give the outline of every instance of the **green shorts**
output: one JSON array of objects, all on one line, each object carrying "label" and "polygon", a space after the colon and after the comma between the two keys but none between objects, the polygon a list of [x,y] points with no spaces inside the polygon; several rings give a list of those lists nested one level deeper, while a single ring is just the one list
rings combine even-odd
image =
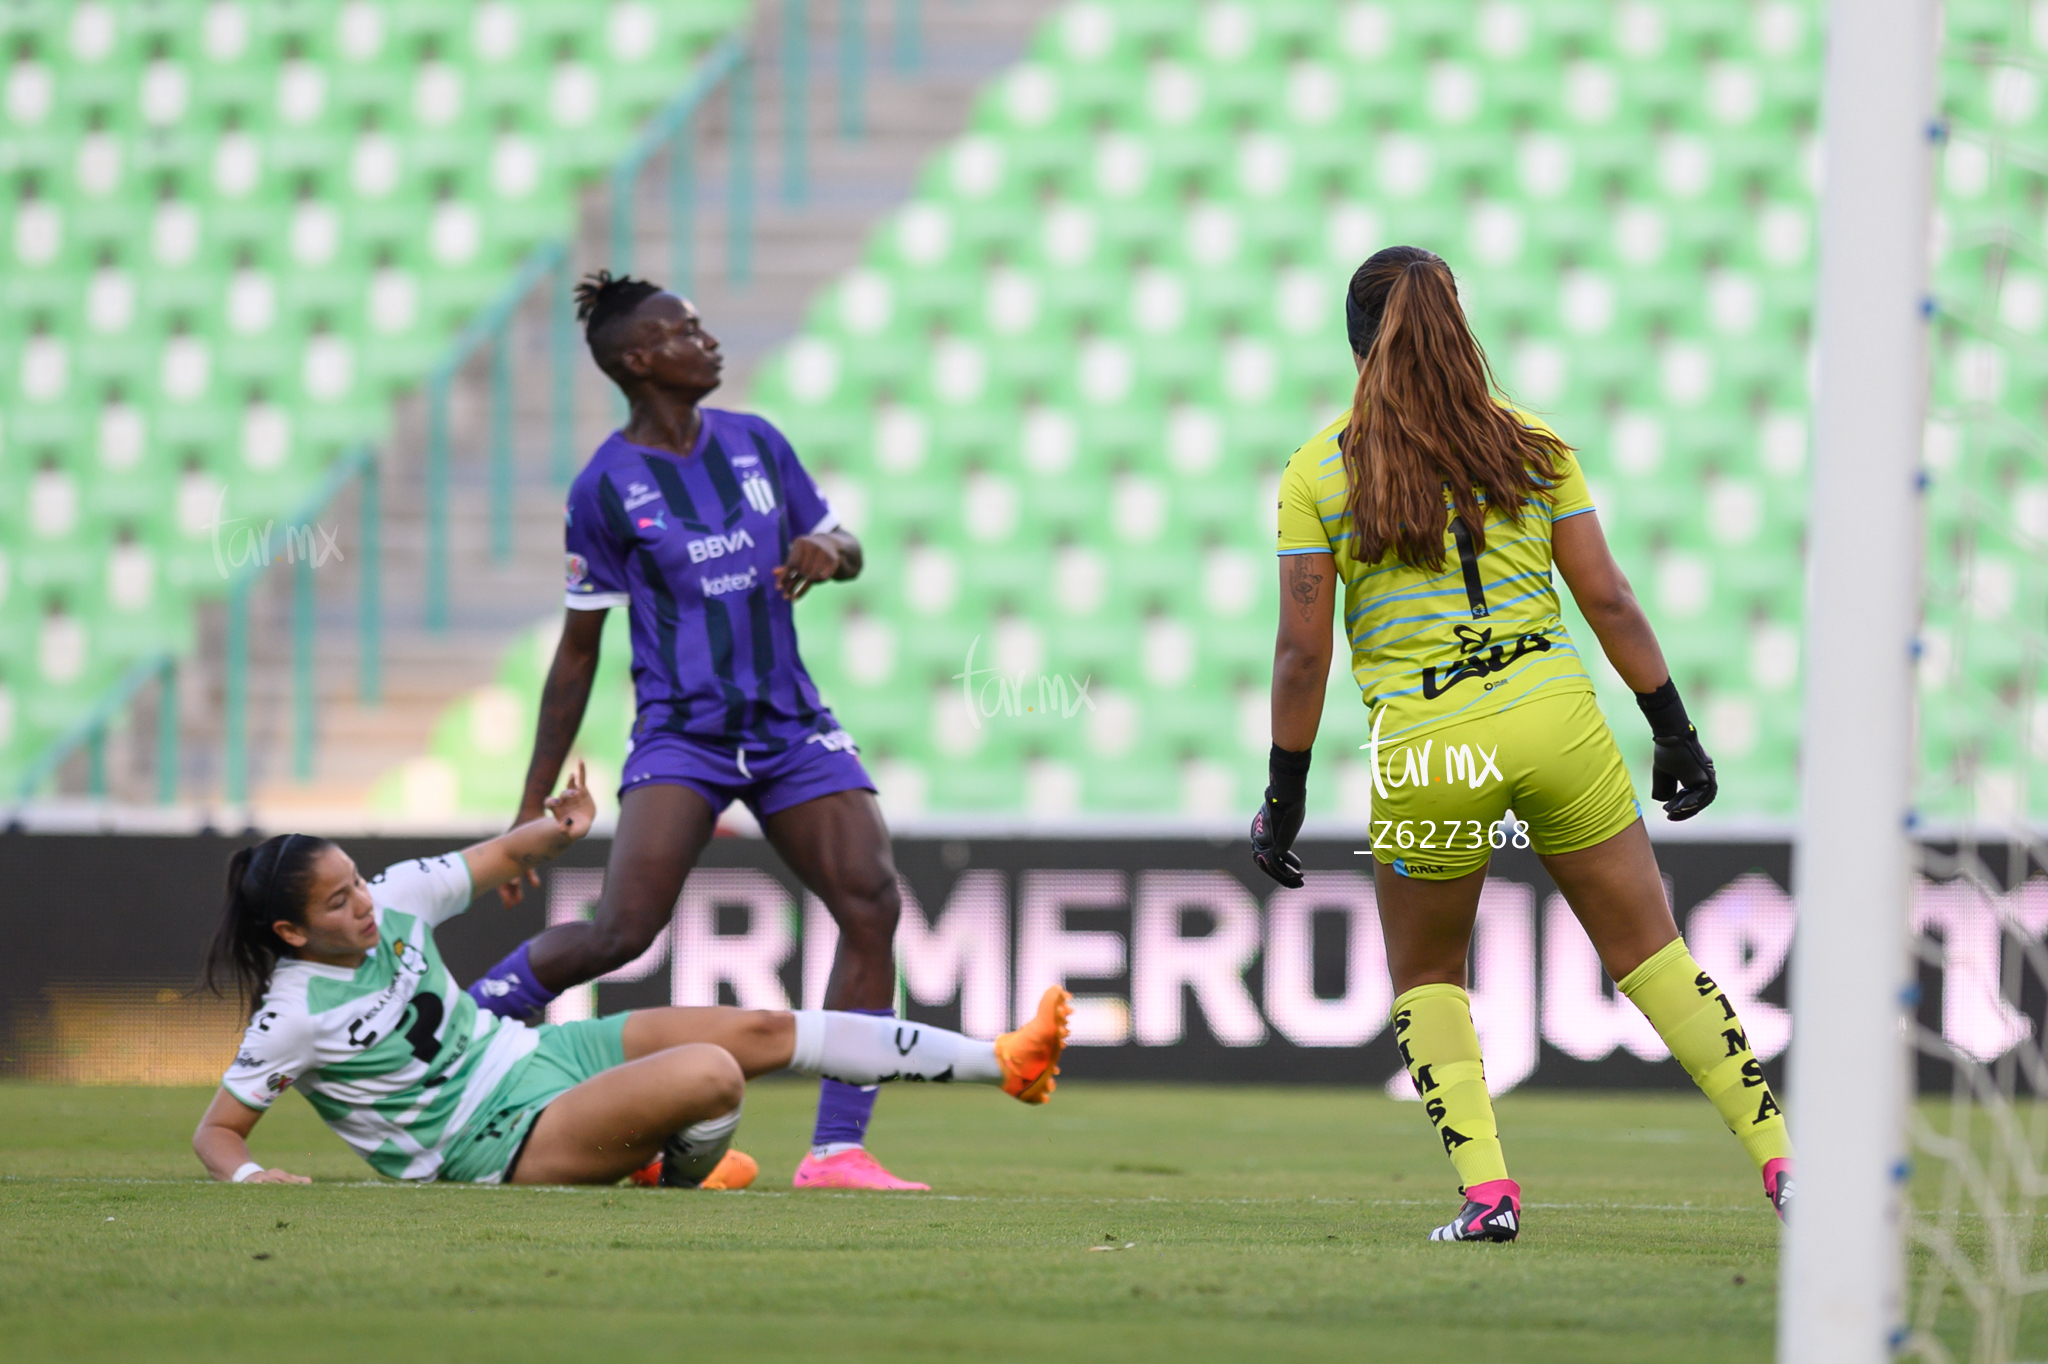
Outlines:
[{"label": "green shorts", "polygon": [[[1428,880],[1451,880],[1484,868],[1496,846],[1532,846],[1537,853],[1560,854],[1593,846],[1624,830],[1642,816],[1627,768],[1591,692],[1575,692],[1523,702],[1507,710],[1448,725],[1414,740],[1380,744],[1376,757],[1371,828],[1373,856],[1406,877]],[[1518,835],[1495,833],[1494,827],[1509,809],[1528,827],[1526,844]]]},{"label": "green shorts", "polygon": [[513,1066],[465,1126],[449,1143],[437,1178],[456,1182],[499,1183],[506,1179],[542,1110],[563,1092],[626,1061],[622,1034],[628,1013],[539,1028],[539,1045]]}]

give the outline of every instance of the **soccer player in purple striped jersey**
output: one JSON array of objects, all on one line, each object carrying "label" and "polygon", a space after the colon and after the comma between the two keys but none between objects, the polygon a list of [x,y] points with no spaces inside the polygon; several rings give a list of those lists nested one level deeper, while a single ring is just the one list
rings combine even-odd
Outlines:
[{"label": "soccer player in purple striped jersey", "polygon": [[[863,558],[783,436],[765,419],[701,406],[720,382],[723,358],[691,304],[650,282],[598,271],[577,287],[578,313],[594,360],[629,399],[629,420],[602,444],[572,486],[567,505],[567,609],[565,625],[547,681],[517,825],[535,817],[553,787],[578,731],[597,666],[604,618],[612,607],[629,610],[637,707],[602,900],[592,921],[555,925],[528,941],[469,988],[481,1007],[513,1018],[533,1015],[561,992],[636,960],[668,924],[683,882],[731,801],[744,801],[781,857],[830,911],[842,935],[825,1001],[828,1008],[889,1015],[894,995],[893,937],[901,906],[888,829],[853,742],[824,704],[799,658],[793,604],[817,584],[857,577]],[[924,1189],[889,1173],[864,1150],[875,1091],[824,1079],[812,1149],[795,1174],[797,1188]],[[517,879],[504,892],[510,904],[524,893]]]}]

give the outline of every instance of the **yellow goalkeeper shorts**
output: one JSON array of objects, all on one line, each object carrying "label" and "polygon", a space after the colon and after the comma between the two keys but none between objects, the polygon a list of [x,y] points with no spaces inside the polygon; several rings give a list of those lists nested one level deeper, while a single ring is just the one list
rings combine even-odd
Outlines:
[{"label": "yellow goalkeeper shorts", "polygon": [[[1531,847],[1542,855],[1572,852],[1601,843],[1642,817],[1626,765],[1591,691],[1576,691],[1448,725],[1418,739],[1365,747],[1374,767],[1371,830],[1373,856],[1406,877],[1430,880],[1450,880],[1484,868],[1496,847]],[[1496,827],[1510,808],[1526,831]]]}]

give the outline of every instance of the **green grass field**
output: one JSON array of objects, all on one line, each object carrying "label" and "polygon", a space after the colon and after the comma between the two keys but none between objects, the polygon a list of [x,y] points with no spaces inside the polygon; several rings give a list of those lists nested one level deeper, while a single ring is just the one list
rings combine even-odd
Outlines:
[{"label": "green grass field", "polygon": [[885,1092],[871,1137],[888,1164],[934,1184],[934,1195],[793,1194],[787,1182],[807,1139],[815,1086],[783,1082],[754,1086],[740,1141],[764,1166],[754,1192],[412,1188],[378,1181],[290,1095],[256,1132],[256,1157],[319,1179],[314,1187],[222,1187],[203,1182],[187,1144],[205,1092],[0,1085],[0,1332],[9,1360],[280,1358],[303,1361],[760,1360],[1388,1360],[1474,1356],[1511,1361],[1764,1361],[1771,1355],[1778,1227],[1740,1150],[1697,1096],[1508,1096],[1498,1106],[1511,1160],[1528,1198],[1523,1241],[1508,1247],[1427,1244],[1423,1237],[1454,1208],[1450,1169],[1417,1108],[1356,1091],[1067,1084],[1047,1109],[1027,1110],[991,1092],[901,1087]]}]

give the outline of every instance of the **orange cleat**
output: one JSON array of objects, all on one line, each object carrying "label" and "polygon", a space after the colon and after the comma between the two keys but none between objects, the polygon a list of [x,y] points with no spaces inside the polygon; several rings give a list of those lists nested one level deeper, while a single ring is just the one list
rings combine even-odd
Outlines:
[{"label": "orange cleat", "polygon": [[[750,1187],[759,1174],[758,1163],[751,1157],[737,1150],[728,1150],[707,1177],[695,1187],[713,1190],[740,1190]],[[662,1187],[663,1156],[657,1155],[651,1162],[629,1175],[630,1183],[643,1188]]]},{"label": "orange cleat", "polygon": [[729,1149],[710,1173],[698,1187],[702,1189],[734,1191],[748,1188],[758,1178],[759,1164],[750,1156],[735,1149]]},{"label": "orange cleat", "polygon": [[1058,1061],[1069,1037],[1072,1008],[1070,992],[1058,986],[1051,986],[1042,996],[1035,1016],[1020,1027],[995,1039],[995,1052],[1005,1074],[1003,1091],[1028,1104],[1046,1104],[1056,1087],[1055,1076],[1059,1075]]}]

